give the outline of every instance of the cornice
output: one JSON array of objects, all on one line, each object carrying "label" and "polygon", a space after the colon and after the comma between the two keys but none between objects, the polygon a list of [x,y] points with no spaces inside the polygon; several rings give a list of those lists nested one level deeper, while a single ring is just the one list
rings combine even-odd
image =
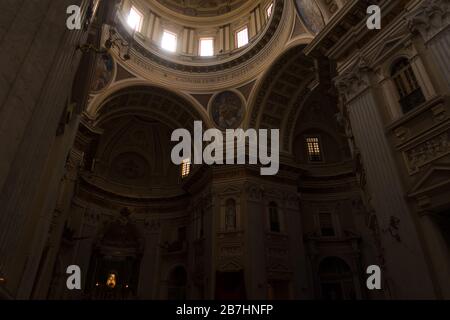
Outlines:
[{"label": "cornice", "polygon": [[360,56],[353,65],[336,78],[335,81],[336,86],[339,92],[345,96],[347,102],[349,102],[362,93],[366,89],[370,86],[370,81],[369,74],[371,70],[368,63],[365,58]]},{"label": "cornice", "polygon": [[377,35],[380,33],[380,30],[369,30],[366,25],[367,17],[366,11],[368,6],[373,5],[379,5],[383,13],[383,29],[387,26],[405,11],[405,1],[395,0],[397,1],[385,0],[350,0],[340,12],[338,12],[322,31],[305,50],[306,55],[317,56],[323,55],[337,61],[344,60],[355,51],[363,47]]}]

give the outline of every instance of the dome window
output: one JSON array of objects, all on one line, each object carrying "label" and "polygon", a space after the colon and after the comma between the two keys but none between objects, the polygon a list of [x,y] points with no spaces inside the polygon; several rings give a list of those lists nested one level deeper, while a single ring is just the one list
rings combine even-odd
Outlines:
[{"label": "dome window", "polygon": [[164,30],[162,38],[161,47],[165,50],[169,51],[170,52],[176,52],[177,48],[177,36],[175,33],[165,30]]},{"label": "dome window", "polygon": [[132,7],[129,13],[127,20],[128,25],[134,30],[138,32],[141,32],[143,20],[143,14],[138,10],[134,7]]},{"label": "dome window", "polygon": [[240,48],[247,45],[249,42],[249,36],[248,27],[246,26],[238,31],[237,30],[236,37],[237,47]]},{"label": "dome window", "polygon": [[214,55],[214,39],[212,38],[201,38],[199,48],[200,46],[200,53],[199,51],[200,56],[205,57],[210,57]]}]

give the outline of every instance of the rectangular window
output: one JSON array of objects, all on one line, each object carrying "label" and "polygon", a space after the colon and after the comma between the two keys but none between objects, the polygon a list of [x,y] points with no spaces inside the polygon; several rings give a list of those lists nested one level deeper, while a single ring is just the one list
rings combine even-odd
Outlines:
[{"label": "rectangular window", "polygon": [[336,235],[335,232],[334,225],[332,219],[332,214],[329,212],[320,212],[319,214],[319,218],[320,230],[321,236],[328,237],[332,237]]},{"label": "rectangular window", "polygon": [[185,177],[189,176],[191,168],[191,163],[190,159],[184,159],[181,165],[181,177],[183,178],[187,178]]},{"label": "rectangular window", "polygon": [[237,47],[240,48],[248,44],[249,42],[249,36],[248,29],[249,28],[245,27],[236,33],[236,37]]},{"label": "rectangular window", "polygon": [[163,33],[163,35],[161,45],[162,48],[170,52],[176,52],[177,48],[177,36],[176,34],[166,30]]},{"label": "rectangular window", "polygon": [[306,145],[308,154],[308,158],[310,162],[319,162],[323,161],[322,154],[320,146],[320,142],[319,137],[315,136],[317,137],[306,137]]},{"label": "rectangular window", "polygon": [[214,39],[212,38],[202,38],[201,40],[200,38],[200,43],[199,47],[200,51],[200,56],[207,57],[213,56],[214,54]]},{"label": "rectangular window", "polygon": [[134,30],[138,32],[140,32],[142,28],[143,18],[143,14],[138,10],[134,7],[132,7],[129,13],[127,21],[128,25]]}]

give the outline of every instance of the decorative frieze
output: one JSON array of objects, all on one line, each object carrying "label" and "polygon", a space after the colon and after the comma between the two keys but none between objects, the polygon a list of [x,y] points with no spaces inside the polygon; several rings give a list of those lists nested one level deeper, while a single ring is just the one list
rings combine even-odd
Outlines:
[{"label": "decorative frieze", "polygon": [[450,153],[449,131],[447,131],[437,136],[418,145],[411,149],[404,152],[405,159],[407,166],[409,174],[414,174],[420,171],[420,168],[431,162],[436,160]]}]

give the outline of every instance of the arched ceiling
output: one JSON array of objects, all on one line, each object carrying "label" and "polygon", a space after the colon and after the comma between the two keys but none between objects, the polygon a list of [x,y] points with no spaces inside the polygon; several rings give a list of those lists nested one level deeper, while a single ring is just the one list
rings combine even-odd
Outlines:
[{"label": "arched ceiling", "polygon": [[287,152],[290,150],[291,146],[290,140],[298,113],[302,105],[310,95],[317,79],[314,60],[305,56],[303,52],[304,46],[296,46],[285,53],[274,63],[265,75],[257,90],[256,96],[253,102],[248,119],[248,127],[253,128],[259,128],[280,129],[281,149]]},{"label": "arched ceiling", "polygon": [[152,199],[176,197],[184,194],[179,178],[179,166],[173,165],[170,159],[171,151],[175,143],[171,141],[171,135],[174,129],[182,128],[193,132],[194,121],[201,120],[205,129],[209,127],[209,119],[189,101],[178,94],[163,88],[145,85],[137,85],[120,89],[112,93],[97,106],[88,117],[89,127],[99,133],[95,143],[90,143],[88,158],[96,159],[92,171],[83,176],[87,184],[94,187],[98,192],[121,196],[130,199]]},{"label": "arched ceiling", "polygon": [[[156,0],[161,4],[174,11],[185,15],[197,17],[213,17],[222,15],[236,10],[240,8],[245,4],[253,0],[184,0]],[[148,0],[153,1],[155,0]]]},{"label": "arched ceiling", "polygon": [[169,90],[158,87],[141,85],[142,86],[133,86],[118,90],[107,97],[94,112],[94,126],[104,127],[109,122],[124,116],[132,115],[156,119],[167,126],[172,129],[183,128],[193,130],[194,120],[202,120],[206,127],[210,123],[205,114],[200,113],[193,104],[181,96]]}]

